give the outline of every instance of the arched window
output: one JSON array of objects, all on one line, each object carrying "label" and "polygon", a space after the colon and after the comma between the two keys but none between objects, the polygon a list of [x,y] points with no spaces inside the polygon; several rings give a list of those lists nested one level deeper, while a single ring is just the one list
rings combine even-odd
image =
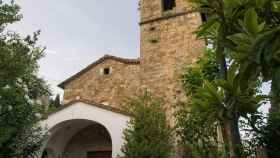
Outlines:
[{"label": "arched window", "polygon": [[163,0],[163,10],[165,11],[172,10],[175,6],[176,8],[176,4],[175,0]]}]

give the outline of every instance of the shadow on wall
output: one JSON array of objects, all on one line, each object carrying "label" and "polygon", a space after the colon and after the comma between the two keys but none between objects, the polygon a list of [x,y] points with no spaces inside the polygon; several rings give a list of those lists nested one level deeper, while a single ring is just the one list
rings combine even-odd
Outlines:
[{"label": "shadow on wall", "polygon": [[86,120],[70,120],[61,123],[57,125],[50,130],[50,137],[47,142],[43,154],[42,158],[93,158],[97,157],[112,158],[112,142],[111,137],[107,129],[102,125],[98,123],[92,121]]}]

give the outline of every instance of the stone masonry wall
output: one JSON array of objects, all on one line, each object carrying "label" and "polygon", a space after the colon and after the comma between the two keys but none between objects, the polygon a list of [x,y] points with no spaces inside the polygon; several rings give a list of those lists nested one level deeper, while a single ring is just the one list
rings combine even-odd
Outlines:
[{"label": "stone masonry wall", "polygon": [[[141,11],[140,25],[141,39],[140,43],[141,47],[140,64],[129,64],[109,59],[97,65],[65,85],[64,90],[64,103],[77,99],[84,99],[99,103],[106,104],[115,107],[122,105],[125,99],[136,95],[139,88],[146,88],[151,90],[152,94],[165,99],[166,103],[167,113],[170,119],[172,112],[171,106],[185,98],[179,84],[178,78],[183,66],[193,64],[202,53],[206,43],[202,40],[198,40],[193,33],[201,23],[200,13],[191,13],[191,5],[184,0],[176,0],[176,8],[169,11],[163,12],[162,5],[162,0],[140,0],[140,13]],[[101,68],[112,67],[112,74],[104,76],[99,73]]]},{"label": "stone masonry wall", "polygon": [[[141,68],[140,72],[141,78],[141,85],[147,87],[153,94],[165,99],[168,117],[170,119],[174,108],[170,108],[177,103],[175,102],[185,99],[178,80],[182,69],[186,65],[192,65],[202,53],[205,48],[205,44],[203,40],[197,40],[194,32],[201,23],[200,14],[187,11],[191,7],[184,0],[177,0],[176,9],[166,12],[162,12],[161,5],[161,0],[155,0],[152,2],[149,0],[142,0],[141,2],[142,6],[140,6],[142,20],[140,30],[141,28]],[[183,13],[178,15],[181,11]],[[158,17],[162,17],[159,20]]]},{"label": "stone masonry wall", "polygon": [[[112,106],[114,107],[118,107],[129,97],[135,95],[136,91],[140,84],[139,77],[139,71],[140,67],[139,64],[128,64],[117,61],[110,59],[108,59],[89,70],[65,85],[64,90],[64,103],[72,101],[76,99],[82,99],[89,100],[94,102]],[[103,75],[101,71],[105,68],[110,68],[112,72],[108,75]]]},{"label": "stone masonry wall", "polygon": [[[174,109],[172,106],[178,102],[186,99],[180,85],[179,76],[184,66],[193,64],[205,49],[205,41],[196,39],[194,32],[201,23],[201,18],[199,13],[192,12],[190,4],[183,0],[176,0],[176,8],[169,11],[163,12],[162,5],[162,0],[140,0],[140,10],[141,14],[140,21],[140,30],[141,34],[140,49],[140,64],[130,64],[110,59],[103,61],[64,85],[64,103],[77,99],[84,99],[118,108],[123,104],[125,99],[135,96],[140,88],[148,88],[154,95],[164,99],[166,104],[167,117],[172,125],[173,121],[172,116]],[[102,75],[100,70],[107,67],[111,67],[113,72],[109,75]],[[177,152],[173,157],[177,157]]]},{"label": "stone masonry wall", "polygon": [[167,14],[171,14],[183,12],[191,10],[191,6],[189,2],[185,0],[176,0],[176,8],[175,8],[172,10],[167,12],[163,12],[163,7],[162,0],[140,0],[140,13],[141,11],[140,20],[142,22],[147,21],[153,19],[159,18]]}]

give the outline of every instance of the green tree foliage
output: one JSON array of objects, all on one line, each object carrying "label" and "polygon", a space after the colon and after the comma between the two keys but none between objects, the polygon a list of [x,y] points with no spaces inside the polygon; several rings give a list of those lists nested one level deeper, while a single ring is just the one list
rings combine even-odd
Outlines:
[{"label": "green tree foliage", "polygon": [[7,31],[5,26],[20,20],[21,16],[19,12],[20,7],[12,2],[8,4],[1,1],[0,4],[0,158],[21,158],[36,157],[36,152],[40,147],[43,136],[41,130],[37,125],[40,118],[40,110],[38,105],[34,101],[38,97],[48,93],[48,89],[43,80],[36,76],[38,69],[38,61],[43,55],[43,49],[35,45],[38,38],[39,32],[34,33],[33,37],[29,36],[22,38],[16,33]]},{"label": "green tree foliage", "polygon": [[190,95],[196,92],[197,89],[203,85],[204,78],[210,81],[217,79],[219,72],[219,67],[216,61],[215,55],[213,50],[211,49],[207,49],[203,57],[199,58],[195,65],[185,67],[185,69],[182,73],[181,80],[182,85],[187,95]]},{"label": "green tree foliage", "polygon": [[[256,113],[252,114],[251,108],[243,108],[243,105],[237,105],[235,101],[232,103],[231,101],[238,99],[233,97],[249,97],[255,101],[255,108],[259,107],[259,104],[264,101],[264,97],[258,96],[256,88],[256,81],[259,77],[263,81],[272,81],[271,88],[270,100],[272,107],[273,116],[278,115],[280,102],[279,79],[280,70],[279,65],[279,39],[280,5],[279,0],[192,0],[196,8],[207,15],[208,19],[200,27],[197,32],[198,37],[207,38],[213,46],[215,50],[215,54],[219,68],[219,81],[212,83],[214,87],[220,87],[215,90],[224,90],[224,105],[226,108],[224,120],[221,124],[223,138],[229,149],[230,157],[239,157],[241,154],[237,154],[241,145],[240,140],[238,121],[242,117],[246,119],[254,131],[259,131],[255,124],[263,117]],[[232,84],[230,80],[228,69],[234,70],[230,66],[235,65],[234,77],[230,77],[237,83]],[[273,117],[269,122],[270,126],[277,125],[277,117]],[[267,144],[273,144],[267,146],[280,146],[274,143],[273,145],[274,140],[269,140],[265,139]],[[267,129],[266,133],[275,133],[274,138],[279,137],[278,132],[271,132]],[[235,95],[239,90],[241,95]],[[230,90],[229,84],[233,86]],[[261,102],[258,98],[263,98]],[[229,58],[226,61],[226,55]]]},{"label": "green tree foliage", "polygon": [[250,80],[259,76],[261,76],[264,81],[271,81],[271,91],[270,95],[271,111],[269,120],[267,128],[265,128],[264,141],[267,144],[269,156],[272,157],[279,157],[280,150],[279,143],[276,138],[280,136],[280,128],[279,123],[280,119],[276,116],[280,114],[280,45],[279,47],[280,39],[280,1],[268,1],[262,0],[260,4],[253,6],[245,12],[243,20],[241,18],[239,22],[241,29],[237,33],[229,37],[230,40],[233,41],[234,45],[232,48],[235,54],[234,58],[240,65],[241,69],[240,73],[244,76],[242,80],[243,87],[247,85]]},{"label": "green tree foliage", "polygon": [[53,112],[61,106],[60,97],[59,93],[58,95],[56,95],[55,99],[52,99],[52,97],[49,101],[49,103],[46,113],[52,113]]},{"label": "green tree foliage", "polygon": [[125,107],[129,113],[133,115],[128,127],[124,132],[124,136],[125,142],[122,148],[122,152],[124,153],[124,158],[169,158],[171,149],[172,148],[171,143],[171,130],[167,124],[164,108],[163,110],[163,102],[158,99],[154,98],[146,91],[144,95],[130,101],[129,101]]},{"label": "green tree foliage", "polygon": [[[261,18],[262,12],[258,13],[258,9],[256,5],[256,8],[247,9],[244,15],[244,18],[239,20],[239,25],[241,29],[233,35],[228,37],[234,44],[232,48],[234,54],[234,58],[240,65],[242,71],[239,73],[248,74],[243,76],[243,82],[245,87],[250,80],[251,79],[260,76],[266,81],[272,81],[272,94],[271,98],[272,108],[280,109],[280,105],[280,66],[280,48],[279,44],[280,40],[280,18],[278,17],[279,22],[271,24],[270,19],[268,22],[267,19],[269,17]],[[280,9],[278,15],[280,17]],[[265,7],[261,5],[260,7]]]},{"label": "green tree foliage", "polygon": [[[207,15],[208,19],[206,22],[201,25],[197,32],[198,37],[206,38],[210,42],[211,42],[214,48],[215,52],[215,56],[217,63],[219,67],[219,73],[218,78],[227,82],[227,78],[228,64],[226,60],[228,40],[227,37],[235,32],[236,28],[232,26],[234,20],[235,22],[236,17],[232,17],[230,13],[230,7],[232,6],[231,1],[217,0],[193,0],[195,7],[200,10]],[[234,111],[229,110],[233,108],[228,108],[229,111],[223,111],[228,114],[226,114],[221,121],[221,125],[222,135],[224,142],[228,148],[229,157],[233,158],[240,156],[240,149],[241,143],[238,125],[239,115]],[[225,93],[225,94],[223,99],[226,103],[229,98],[229,93]],[[229,107],[231,105],[224,105],[225,107]]]},{"label": "green tree foliage", "polygon": [[190,66],[186,67],[181,77],[181,82],[189,99],[188,102],[184,103],[181,107],[176,116],[177,120],[177,133],[181,139],[181,142],[183,145],[185,153],[185,157],[203,158],[208,157],[218,157],[218,139],[217,130],[218,126],[217,121],[214,116],[210,120],[208,116],[213,114],[211,110],[206,108],[202,109],[196,108],[196,106],[190,106],[192,103],[190,99],[197,94],[199,88],[203,87],[204,80],[212,81],[216,79],[219,72],[219,68],[216,61],[213,51],[209,49],[206,52],[203,57],[199,58],[195,65]]},{"label": "green tree foliage", "polygon": [[[256,122],[258,117],[260,114],[257,110],[263,103],[266,96],[258,95],[258,82],[252,82],[248,89],[242,90],[239,85],[239,75],[236,75],[238,66],[234,65],[231,66],[227,73],[227,80],[219,79],[219,68],[213,55],[213,51],[208,51],[202,58],[198,60],[197,65],[190,67],[188,67],[182,75],[182,80],[183,86],[189,99],[178,113],[177,116],[178,133],[181,138],[186,149],[188,151],[187,155],[190,154],[194,157],[214,157],[227,156],[230,151],[229,150],[227,144],[223,148],[219,148],[222,138],[218,138],[217,129],[221,127],[221,134],[226,131],[222,128],[226,128],[223,121],[231,115],[232,111],[238,113],[238,116],[245,120],[246,124],[243,128],[245,130],[255,128],[253,129],[259,131],[261,127],[258,127]],[[239,157],[246,157],[247,155],[245,151],[240,150]]]}]

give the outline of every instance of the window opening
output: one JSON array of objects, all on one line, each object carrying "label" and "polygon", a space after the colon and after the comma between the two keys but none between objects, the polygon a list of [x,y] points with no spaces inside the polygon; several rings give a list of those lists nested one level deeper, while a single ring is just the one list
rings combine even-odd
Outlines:
[{"label": "window opening", "polygon": [[176,8],[176,4],[175,0],[163,0],[163,10],[165,11],[172,10],[175,6]]},{"label": "window opening", "polygon": [[105,75],[109,75],[110,73],[110,68],[104,68],[103,71],[104,76]]}]

